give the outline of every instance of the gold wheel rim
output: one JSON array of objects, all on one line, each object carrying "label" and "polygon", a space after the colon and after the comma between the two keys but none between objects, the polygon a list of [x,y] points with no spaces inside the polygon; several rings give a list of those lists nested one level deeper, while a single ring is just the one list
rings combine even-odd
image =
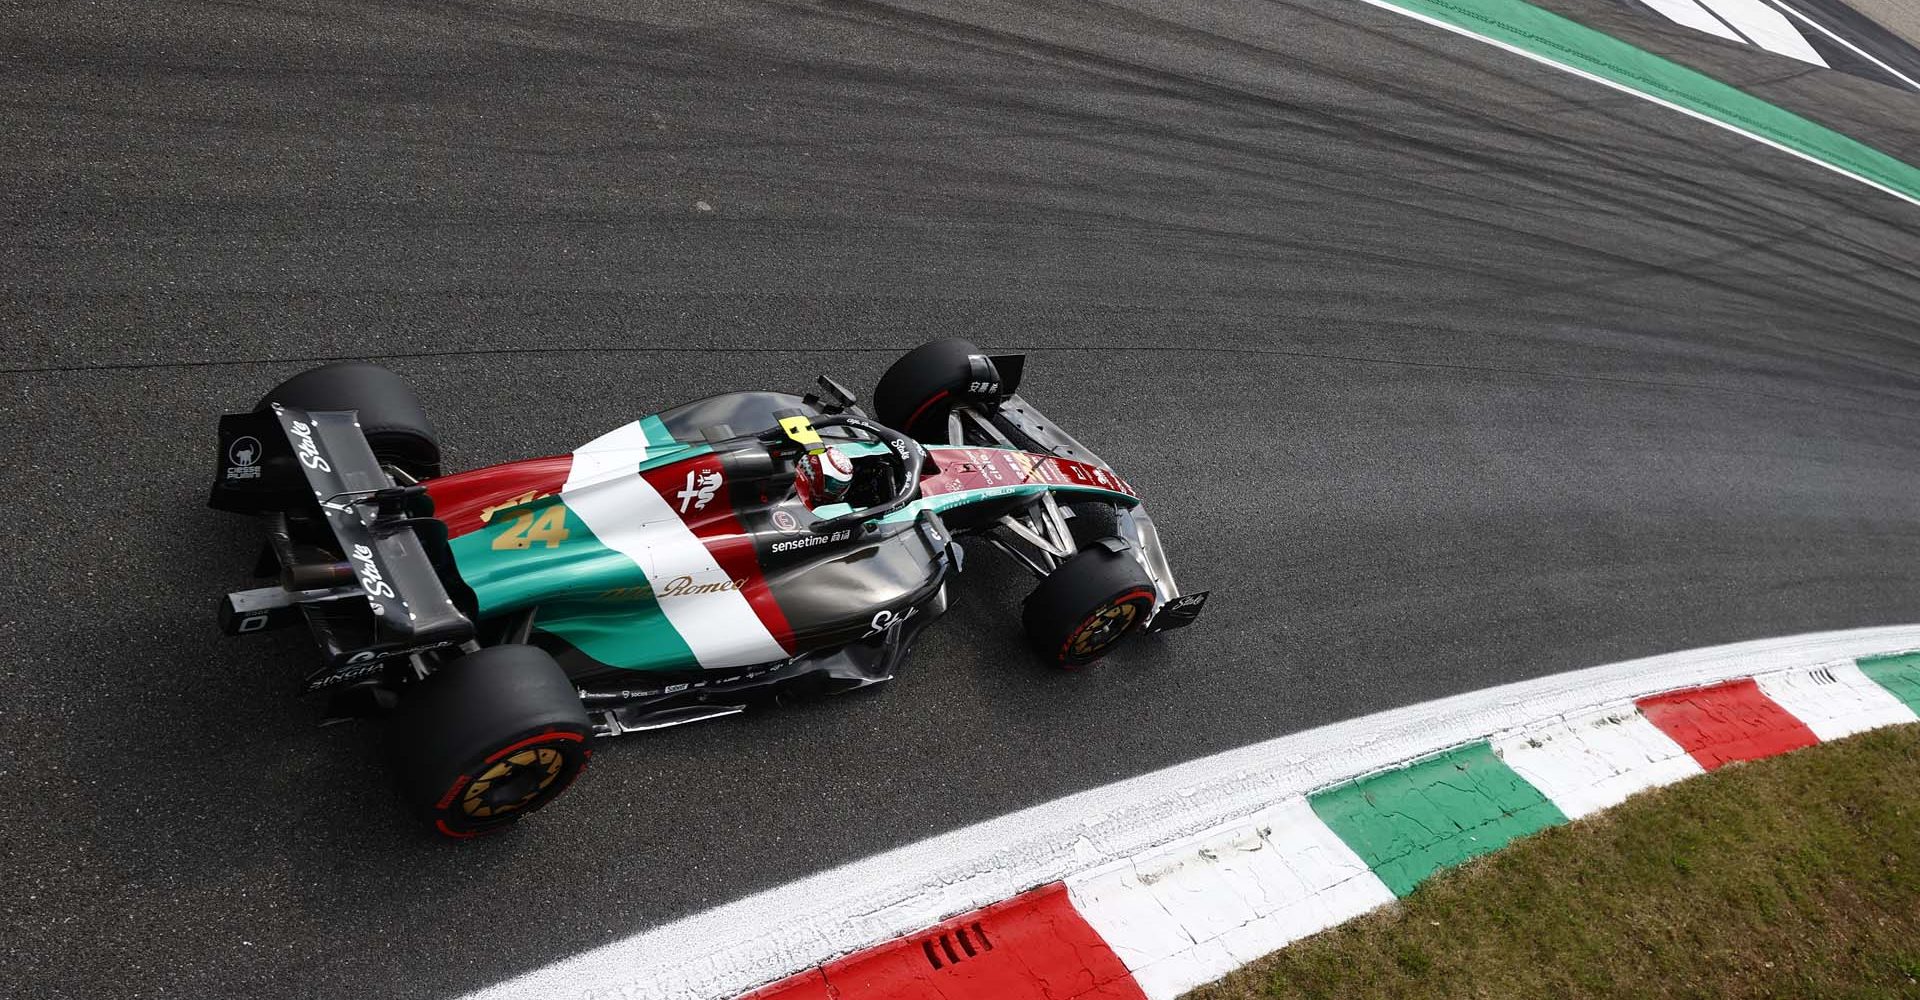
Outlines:
[{"label": "gold wheel rim", "polygon": [[466,816],[478,819],[495,818],[521,809],[537,799],[553,785],[563,771],[564,757],[556,748],[534,747],[518,751],[494,763],[466,787],[461,800],[461,809]]},{"label": "gold wheel rim", "polygon": [[1068,647],[1070,654],[1076,657],[1094,655],[1110,645],[1128,630],[1138,616],[1139,610],[1134,602],[1123,602],[1103,608],[1088,619],[1075,634]]}]

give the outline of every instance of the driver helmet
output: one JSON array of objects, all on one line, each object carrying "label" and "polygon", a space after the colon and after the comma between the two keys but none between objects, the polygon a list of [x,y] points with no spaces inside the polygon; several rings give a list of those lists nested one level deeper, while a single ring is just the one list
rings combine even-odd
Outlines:
[{"label": "driver helmet", "polygon": [[834,502],[844,498],[854,478],[854,467],[852,462],[841,449],[835,446],[830,446],[805,456],[802,467],[816,498],[825,502]]}]

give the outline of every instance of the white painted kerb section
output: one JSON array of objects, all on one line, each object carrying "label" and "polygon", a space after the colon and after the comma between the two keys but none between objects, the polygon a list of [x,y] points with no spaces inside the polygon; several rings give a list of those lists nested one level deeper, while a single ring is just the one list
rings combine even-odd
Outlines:
[{"label": "white painted kerb section", "polygon": [[1082,876],[1148,854],[1182,838],[1218,831],[1318,788],[1471,740],[1615,704],[1651,693],[1920,647],[1920,626],[1907,625],[1769,639],[1640,659],[1483,690],[1309,730],[1186,763],[1046,803],[874,856],[648,930],[472,994],[476,998],[620,998],[624,1000],[718,1000],[1048,882]]}]

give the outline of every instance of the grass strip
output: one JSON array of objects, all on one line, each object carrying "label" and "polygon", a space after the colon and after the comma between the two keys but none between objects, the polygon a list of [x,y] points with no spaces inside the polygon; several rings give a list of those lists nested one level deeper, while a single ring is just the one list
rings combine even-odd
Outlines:
[{"label": "grass strip", "polygon": [[1516,840],[1505,849],[1429,879],[1397,904],[1304,940],[1186,995],[1190,1000],[1250,1000],[1254,998],[1727,998],[1920,998],[1920,724],[1883,729],[1762,761],[1734,764],[1706,776],[1638,795],[1619,807]]}]

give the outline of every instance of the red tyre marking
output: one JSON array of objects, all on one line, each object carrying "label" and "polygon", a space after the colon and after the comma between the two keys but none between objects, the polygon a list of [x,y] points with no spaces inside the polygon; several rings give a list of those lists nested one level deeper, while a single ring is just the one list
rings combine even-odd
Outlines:
[{"label": "red tyre marking", "polygon": [[559,730],[552,730],[527,738],[496,752],[485,759],[484,763],[490,764],[509,754],[528,746],[553,739],[560,739],[575,742],[582,742],[586,739],[582,734]]},{"label": "red tyre marking", "polygon": [[1139,588],[1104,603],[1068,635],[1058,655],[1058,659],[1065,661],[1074,639],[1098,617],[1100,611],[1112,605],[1143,597],[1150,602],[1156,596],[1156,592],[1150,588]]},{"label": "red tyre marking", "polygon": [[470,839],[478,836],[484,831],[457,831],[448,826],[444,819],[436,821],[436,829],[445,836],[457,839]]},{"label": "red tyre marking", "polygon": [[922,403],[919,407],[914,410],[907,420],[904,429],[910,429],[917,423],[921,416],[938,403],[951,395],[951,390],[942,390]]},{"label": "red tyre marking", "polygon": [[448,790],[435,805],[435,810],[446,810],[464,787],[470,783],[472,779],[470,775],[462,774],[456,779]]},{"label": "red tyre marking", "polygon": [[1707,771],[1734,761],[1755,760],[1816,744],[1819,740],[1808,727],[1760,691],[1755,680],[1745,679],[1708,687],[1675,692],[1638,699],[1637,703],[1648,720],[1682,747]]},{"label": "red tyre marking", "polygon": [[743,1000],[956,1000],[1145,1000],[1145,995],[1117,955],[1074,908],[1063,885],[1055,883],[944,922],[926,930],[845,957],[748,994]]}]

